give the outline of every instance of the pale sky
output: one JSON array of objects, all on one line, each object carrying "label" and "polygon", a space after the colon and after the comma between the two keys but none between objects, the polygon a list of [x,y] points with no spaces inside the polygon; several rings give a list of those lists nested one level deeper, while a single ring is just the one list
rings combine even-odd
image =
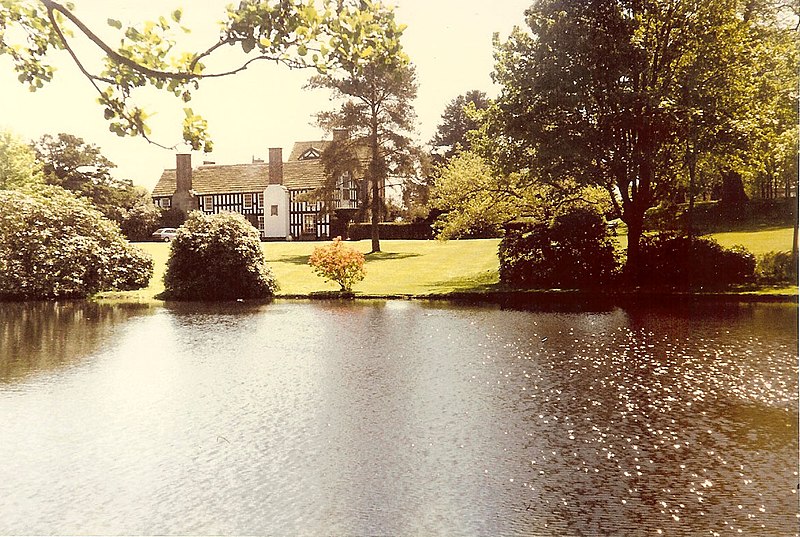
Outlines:
[{"label": "pale sky", "polygon": [[[416,104],[419,139],[424,142],[432,137],[447,102],[472,89],[483,90],[491,96],[498,92],[489,78],[493,67],[491,39],[495,31],[505,38],[515,25],[524,26],[524,11],[533,0],[504,0],[493,2],[473,0],[394,0],[398,21],[408,25],[402,42],[417,70],[419,89]],[[221,164],[248,163],[253,156],[265,158],[269,147],[283,147],[285,159],[294,141],[320,139],[324,133],[313,124],[312,114],[330,108],[327,91],[301,89],[312,71],[291,71],[284,67],[263,63],[254,66],[244,73],[223,79],[205,80],[189,105],[208,120],[215,146],[212,154],[192,153],[193,165],[209,159]],[[0,128],[10,130],[27,141],[49,134],[64,132],[82,137],[86,141],[100,147],[104,155],[118,165],[115,175],[152,190],[163,169],[175,166],[174,152],[159,148],[137,138],[121,138],[110,132],[101,107],[96,102],[96,92],[64,54],[54,60],[58,70],[52,83],[33,93],[19,83],[8,59],[0,55]],[[110,35],[105,21],[109,17],[132,23],[168,15],[175,7],[192,6],[184,11],[182,23],[194,30],[186,38],[197,47],[211,45],[217,38],[215,22],[221,20],[228,0],[207,0],[188,2],[177,0],[73,0],[78,15],[101,35]],[[179,143],[184,104],[180,100],[162,97],[156,91],[137,96],[136,102],[150,112],[158,112],[151,122],[154,139],[169,146]]]}]

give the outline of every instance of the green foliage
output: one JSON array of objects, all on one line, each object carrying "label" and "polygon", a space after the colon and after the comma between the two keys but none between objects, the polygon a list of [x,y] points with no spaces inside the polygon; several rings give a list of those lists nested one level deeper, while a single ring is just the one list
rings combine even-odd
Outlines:
[{"label": "green foliage", "polygon": [[484,91],[472,90],[455,98],[447,104],[441,117],[441,121],[430,143],[433,148],[434,163],[441,164],[453,157],[458,151],[471,151],[471,144],[468,138],[468,133],[476,130],[481,126],[474,112],[488,108],[489,102]]},{"label": "green foliage", "polygon": [[153,262],[151,257],[125,241],[116,225],[106,219],[85,200],[81,199],[58,187],[38,187],[34,190],[16,191],[0,190],[0,297],[15,299],[37,299],[85,297],[106,290],[130,290],[146,287],[153,273]]},{"label": "green foliage", "polygon": [[[204,78],[235,75],[256,61],[270,61],[293,67],[312,67],[322,74],[337,69],[359,74],[367,64],[387,67],[404,59],[399,42],[404,27],[394,22],[394,13],[379,0],[322,0],[314,4],[296,1],[266,2],[241,2],[227,8],[220,32],[205,49],[185,51],[179,45],[179,36],[190,31],[180,24],[183,15],[179,9],[157,19],[130,26],[108,17],[105,32],[114,35],[105,41],[81,20],[73,5],[52,0],[2,0],[0,4],[0,54],[9,55],[20,82],[35,91],[52,80],[56,70],[46,61],[53,52],[67,50],[78,68],[95,89],[110,131],[122,136],[141,136],[154,143],[148,121],[150,115],[131,101],[140,88],[149,87],[172,95],[184,103],[189,102]],[[183,131],[184,140],[196,150],[211,151],[212,143],[205,120],[187,107]],[[88,61],[82,48],[73,48],[73,30],[95,45],[102,53],[100,62]],[[211,73],[204,62],[223,55],[230,68]],[[241,54],[237,56],[221,51],[230,47]]]},{"label": "green foliage", "polygon": [[575,208],[548,221],[522,221],[509,224],[506,233],[499,246],[500,280],[507,285],[519,288],[538,288],[585,289],[598,288],[612,281],[616,275],[618,266],[605,218],[588,208]]},{"label": "green foliage", "polygon": [[463,152],[450,159],[445,166],[440,168],[431,193],[431,207],[442,212],[434,225],[440,239],[460,238],[493,237],[501,236],[503,224],[518,218],[532,218],[539,221],[545,221],[558,212],[575,205],[593,206],[604,212],[610,209],[605,191],[590,187],[582,187],[570,181],[564,181],[556,186],[530,181],[530,177],[523,173],[515,172],[505,175],[493,167],[477,153]]},{"label": "green foliage", "polygon": [[[602,0],[590,3],[580,0],[537,0],[526,13],[529,31],[515,30],[506,42],[496,41],[494,80],[502,86],[501,94],[485,114],[480,139],[472,146],[490,161],[498,163],[503,173],[523,172],[539,182],[554,183],[569,178],[579,184],[594,184],[607,189],[618,216],[629,226],[627,268],[632,276],[639,277],[639,246],[645,210],[674,197],[680,188],[695,194],[698,188],[697,172],[737,165],[738,154],[751,138],[752,125],[775,116],[760,108],[757,88],[765,81],[770,88],[767,93],[786,104],[795,102],[797,77],[796,53],[769,44],[760,31],[768,25],[762,18],[742,11],[760,2],[739,3],[717,0],[702,2],[631,2],[620,0]],[[755,51],[780,58],[775,62],[795,69],[781,70],[784,86],[756,77],[758,63]],[[691,174],[688,187],[683,174]]]},{"label": "green foliage", "polygon": [[364,267],[365,259],[363,254],[347,246],[342,242],[341,237],[336,237],[331,244],[316,247],[310,256],[309,263],[313,268],[315,273],[327,281],[332,281],[339,284],[342,292],[350,292],[354,284],[362,280],[365,276]]},{"label": "green foliage", "polygon": [[683,289],[719,289],[753,280],[756,264],[755,256],[739,245],[726,250],[711,238],[692,238],[670,234],[659,234],[645,237],[642,243],[642,264],[648,279],[639,282],[643,287],[652,288]]},{"label": "green foliage", "polygon": [[412,143],[415,115],[412,103],[417,91],[415,70],[408,62],[398,43],[397,49],[383,51],[362,60],[342,64],[342,70],[313,77],[307,87],[327,89],[340,104],[337,109],[317,114],[317,121],[325,130],[346,129],[351,138],[332,143],[322,156],[329,176],[335,180],[345,172],[352,173],[356,167],[365,167],[364,175],[368,184],[363,201],[369,201],[373,251],[380,251],[379,224],[384,213],[384,192],[388,177],[397,178],[415,175],[418,167],[418,154]]},{"label": "green foliage", "polygon": [[148,191],[141,187],[135,187],[130,180],[116,180],[110,172],[117,166],[104,156],[97,146],[85,142],[82,138],[60,132],[57,136],[45,135],[32,145],[36,155],[36,159],[48,184],[57,185],[87,198],[108,218],[118,223],[128,238],[132,240],[141,240],[147,238],[152,230],[157,226],[160,213],[153,205]]},{"label": "green foliage", "polygon": [[789,251],[772,251],[758,257],[756,265],[756,275],[759,281],[767,283],[793,282],[797,284],[798,276],[798,269],[797,262]]},{"label": "green foliage", "polygon": [[[153,231],[158,227],[163,213],[154,205],[148,197],[144,202],[135,204],[130,208],[125,210],[120,226],[121,230],[130,241],[141,241],[149,239]],[[163,226],[166,227],[174,227],[172,226]]]},{"label": "green foliage", "polygon": [[[433,225],[440,239],[489,237],[500,237],[503,224],[519,216],[517,200],[511,195],[506,196],[501,182],[486,161],[476,154],[467,152],[454,156],[440,171],[439,176],[435,178],[431,196],[431,206],[443,213]],[[509,184],[506,191],[510,193],[511,189]]]},{"label": "green foliage", "polygon": [[266,266],[257,230],[239,214],[229,213],[206,215],[199,212],[192,212],[171,243],[171,249],[164,278],[165,289],[164,297],[169,299],[190,300],[223,300],[265,298],[273,295],[278,287],[270,271]]},{"label": "green foliage", "polygon": [[19,138],[10,132],[0,130],[0,189],[16,189],[26,186],[42,183],[41,168],[36,162],[33,150]]}]

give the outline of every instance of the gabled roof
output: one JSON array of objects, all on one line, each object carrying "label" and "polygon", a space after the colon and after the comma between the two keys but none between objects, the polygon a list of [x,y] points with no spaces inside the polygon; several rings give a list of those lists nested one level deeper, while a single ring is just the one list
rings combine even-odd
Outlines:
[{"label": "gabled roof", "polygon": [[330,142],[331,141],[320,140],[322,141],[311,141],[295,142],[287,162],[291,162],[303,160],[304,155],[307,155],[310,150],[315,150],[320,156],[324,151]]},{"label": "gabled roof", "polygon": [[[256,192],[264,190],[269,182],[269,164],[264,162],[257,162],[250,164],[222,165],[202,165],[192,170],[192,188],[198,195],[246,192]],[[283,163],[283,183],[289,190],[302,189],[315,189],[323,186],[325,179],[324,165],[320,156],[332,141],[320,140],[295,142],[288,160]],[[153,190],[152,196],[170,196],[176,192],[176,169],[165,169]]]},{"label": "gabled roof", "polygon": [[[211,194],[264,191],[269,182],[269,166],[265,163],[255,163],[251,164],[201,166],[192,170],[192,188],[198,195]],[[318,160],[306,160],[294,162],[283,162],[283,185],[290,189],[313,189],[322,186],[325,179],[323,164]],[[176,169],[165,169],[152,192],[153,196],[170,196],[175,193],[176,185]]]}]

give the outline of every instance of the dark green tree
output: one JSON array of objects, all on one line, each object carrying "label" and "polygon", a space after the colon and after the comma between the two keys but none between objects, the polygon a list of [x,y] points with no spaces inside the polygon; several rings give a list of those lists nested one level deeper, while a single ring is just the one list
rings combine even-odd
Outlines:
[{"label": "dark green tree", "polygon": [[[579,184],[597,184],[607,189],[618,215],[628,226],[627,274],[634,283],[647,276],[639,272],[643,218],[647,209],[673,196],[679,181],[682,157],[702,151],[718,129],[743,118],[735,110],[741,82],[736,76],[748,77],[746,71],[736,68],[747,60],[741,56],[747,42],[747,27],[734,1],[712,0],[705,2],[684,1],[592,0],[538,0],[526,13],[530,32],[515,30],[506,42],[496,41],[495,80],[502,85],[502,93],[488,111],[479,150],[506,171],[526,172],[532,181],[557,182],[568,176]],[[726,84],[733,85],[731,95],[723,100],[712,95]],[[716,69],[727,62],[732,68]],[[694,145],[687,150],[687,139]]]},{"label": "dark green tree", "polygon": [[319,124],[329,130],[340,128],[349,131],[349,138],[333,143],[331,148],[324,157],[328,170],[352,167],[360,161],[365,168],[366,191],[370,209],[372,252],[380,252],[379,224],[384,210],[384,195],[387,181],[412,175],[415,169],[415,153],[411,137],[414,127],[415,112],[412,103],[417,91],[414,68],[403,58],[375,56],[366,63],[354,63],[345,71],[312,77],[308,87],[328,89],[341,103],[338,109],[319,113],[317,117]]},{"label": "dark green tree", "polygon": [[472,148],[467,134],[478,129],[480,125],[474,114],[470,114],[469,110],[485,110],[490,104],[484,91],[472,90],[456,97],[447,104],[441,117],[441,121],[430,143],[433,148],[432,155],[435,164],[441,164],[448,160],[458,151],[468,151]]}]

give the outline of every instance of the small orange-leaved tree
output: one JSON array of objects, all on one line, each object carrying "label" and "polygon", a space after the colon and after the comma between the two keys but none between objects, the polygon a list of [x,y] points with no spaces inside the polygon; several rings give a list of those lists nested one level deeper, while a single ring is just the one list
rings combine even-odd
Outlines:
[{"label": "small orange-leaved tree", "polygon": [[362,280],[365,274],[364,267],[365,259],[363,254],[345,245],[340,237],[336,237],[331,244],[316,247],[310,256],[309,263],[314,269],[315,273],[326,280],[338,283],[341,287],[341,292],[350,292],[353,284]]}]

